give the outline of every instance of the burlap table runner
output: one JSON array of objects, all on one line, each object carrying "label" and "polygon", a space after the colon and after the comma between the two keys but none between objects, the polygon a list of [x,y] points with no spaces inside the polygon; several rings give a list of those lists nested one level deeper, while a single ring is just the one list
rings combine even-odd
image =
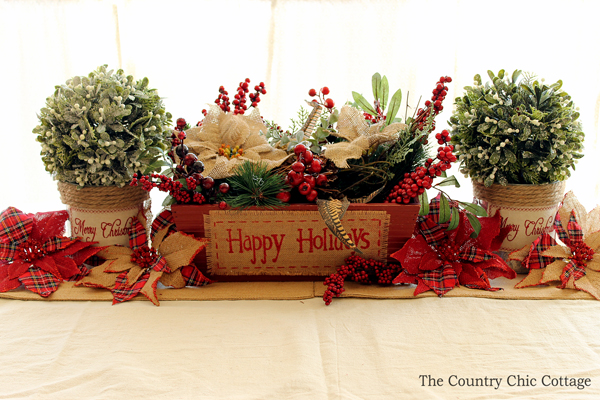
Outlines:
[{"label": "burlap table runner", "polygon": [[[306,282],[220,282],[197,288],[169,289],[158,289],[157,294],[159,301],[200,301],[223,300],[299,300],[322,296],[325,288],[322,282],[304,281]],[[592,296],[585,292],[568,289],[559,289],[553,286],[546,286],[517,289],[513,286],[523,278],[522,275],[512,280],[500,278],[491,281],[492,287],[500,287],[504,289],[494,292],[457,287],[447,293],[444,297],[470,297],[509,300],[593,300]],[[45,299],[27,290],[16,290],[0,294],[0,298],[23,300],[69,301],[112,301],[112,293],[106,290],[81,287],[74,287],[72,282],[64,282],[57,291]],[[413,296],[415,285],[384,287],[375,285],[369,286],[346,282],[346,290],[341,297],[377,299],[415,299],[427,297],[436,297],[432,291],[426,292],[416,297]],[[144,296],[138,295],[134,300],[147,300]]]}]

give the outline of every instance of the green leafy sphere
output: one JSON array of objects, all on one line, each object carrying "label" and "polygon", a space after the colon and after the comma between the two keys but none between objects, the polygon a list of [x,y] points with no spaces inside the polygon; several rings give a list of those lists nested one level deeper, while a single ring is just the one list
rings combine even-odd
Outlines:
[{"label": "green leafy sphere", "polygon": [[165,111],[162,101],[154,89],[148,89],[148,78],[134,82],[133,76],[125,76],[122,70],[114,72],[105,65],[98,68],[87,76],[77,76],[70,79],[63,85],[57,86],[53,96],[47,98],[46,103],[39,116],[40,124],[33,130],[42,146],[41,156],[47,170],[56,180],[81,186],[123,186],[129,183],[135,173],[140,172],[145,174],[160,170],[164,163],[162,155],[170,146],[168,139],[170,135],[171,114]]},{"label": "green leafy sphere", "polygon": [[488,71],[491,82],[483,85],[479,74],[474,77],[474,86],[465,87],[465,95],[455,100],[456,107],[450,119],[452,130],[452,142],[461,164],[461,173],[488,187],[495,183],[504,184],[540,184],[566,180],[570,175],[570,170],[582,156],[584,136],[578,120],[579,116],[569,95],[561,90],[562,84],[560,80],[548,86],[527,75],[521,80],[521,71],[516,70],[509,79],[501,69],[497,76]]}]

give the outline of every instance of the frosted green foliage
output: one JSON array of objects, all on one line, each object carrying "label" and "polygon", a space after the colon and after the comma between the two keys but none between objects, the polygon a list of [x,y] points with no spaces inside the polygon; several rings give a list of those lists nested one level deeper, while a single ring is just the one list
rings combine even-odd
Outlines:
[{"label": "frosted green foliage", "polygon": [[560,80],[549,86],[529,76],[520,79],[521,71],[517,70],[508,78],[501,69],[497,76],[488,71],[491,82],[483,84],[479,75],[475,76],[473,86],[465,87],[465,95],[455,100],[456,107],[450,120],[452,128],[452,141],[461,164],[461,172],[488,187],[495,183],[506,184],[539,184],[565,180],[570,176],[570,168],[574,169],[578,159],[582,157],[584,134],[578,121],[579,115],[569,95],[561,90],[562,84]]},{"label": "frosted green foliage", "polygon": [[114,72],[103,65],[86,76],[75,76],[62,85],[56,87],[54,94],[46,99],[46,104],[38,116],[40,123],[33,131],[42,147],[41,155],[46,169],[57,180],[82,186],[123,186],[129,183],[135,173],[141,172],[145,174],[160,170],[163,165],[163,152],[170,147],[170,134],[171,114],[165,111],[162,101],[154,89],[148,89],[148,78],[136,81],[132,76],[124,76],[122,69]]}]

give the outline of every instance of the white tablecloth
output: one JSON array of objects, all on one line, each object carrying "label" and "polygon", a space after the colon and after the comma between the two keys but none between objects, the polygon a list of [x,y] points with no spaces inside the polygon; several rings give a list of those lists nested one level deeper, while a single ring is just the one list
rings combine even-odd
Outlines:
[{"label": "white tablecloth", "polygon": [[[587,300],[503,300],[464,298],[429,298],[404,300],[335,299],[332,305],[326,307],[319,297],[307,300],[271,301],[163,301],[158,308],[145,301],[135,301],[113,306],[108,302],[55,302],[0,300],[0,399],[398,399],[495,399],[514,398],[547,399],[600,398],[600,302]],[[578,377],[584,389],[564,385],[577,382]],[[465,386],[471,383],[489,386]]]}]

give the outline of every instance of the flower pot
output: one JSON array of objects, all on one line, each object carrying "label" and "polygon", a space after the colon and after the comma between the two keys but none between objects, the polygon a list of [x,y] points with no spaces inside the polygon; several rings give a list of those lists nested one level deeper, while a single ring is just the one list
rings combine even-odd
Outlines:
[{"label": "flower pot", "polygon": [[108,186],[100,187],[79,187],[70,183],[59,182],[58,186],[62,202],[68,206],[71,236],[82,237],[84,241],[98,242],[98,246],[121,245],[129,247],[129,232],[133,218],[141,211],[149,208],[145,201],[149,199],[149,194],[140,187],[127,186],[123,187]]},{"label": "flower pot", "polygon": [[[206,252],[202,252],[195,261],[200,270],[212,279],[224,281],[273,280],[277,281],[322,279],[335,272],[347,257],[355,253],[332,234],[322,220],[315,204],[293,204],[276,211],[254,208],[246,210],[221,210],[216,205],[173,205],[171,209],[178,230],[200,237],[208,237],[210,241]],[[387,257],[400,248],[412,235],[419,209],[419,204],[404,205],[375,203],[361,204],[352,203],[340,221],[364,257],[385,261],[396,261]]]},{"label": "flower pot", "polygon": [[[489,215],[494,215],[498,209],[502,218],[502,228],[509,227],[509,232],[502,244],[499,253],[504,259],[511,252],[522,248],[530,244],[541,234],[550,230],[554,222],[555,216],[564,195],[565,187],[564,181],[538,185],[522,184],[510,184],[506,186],[495,184],[490,187],[486,187],[482,184],[473,181],[473,189],[474,201],[486,209]],[[527,273],[526,269],[522,267],[519,262],[512,261],[508,263],[517,273]]]}]

